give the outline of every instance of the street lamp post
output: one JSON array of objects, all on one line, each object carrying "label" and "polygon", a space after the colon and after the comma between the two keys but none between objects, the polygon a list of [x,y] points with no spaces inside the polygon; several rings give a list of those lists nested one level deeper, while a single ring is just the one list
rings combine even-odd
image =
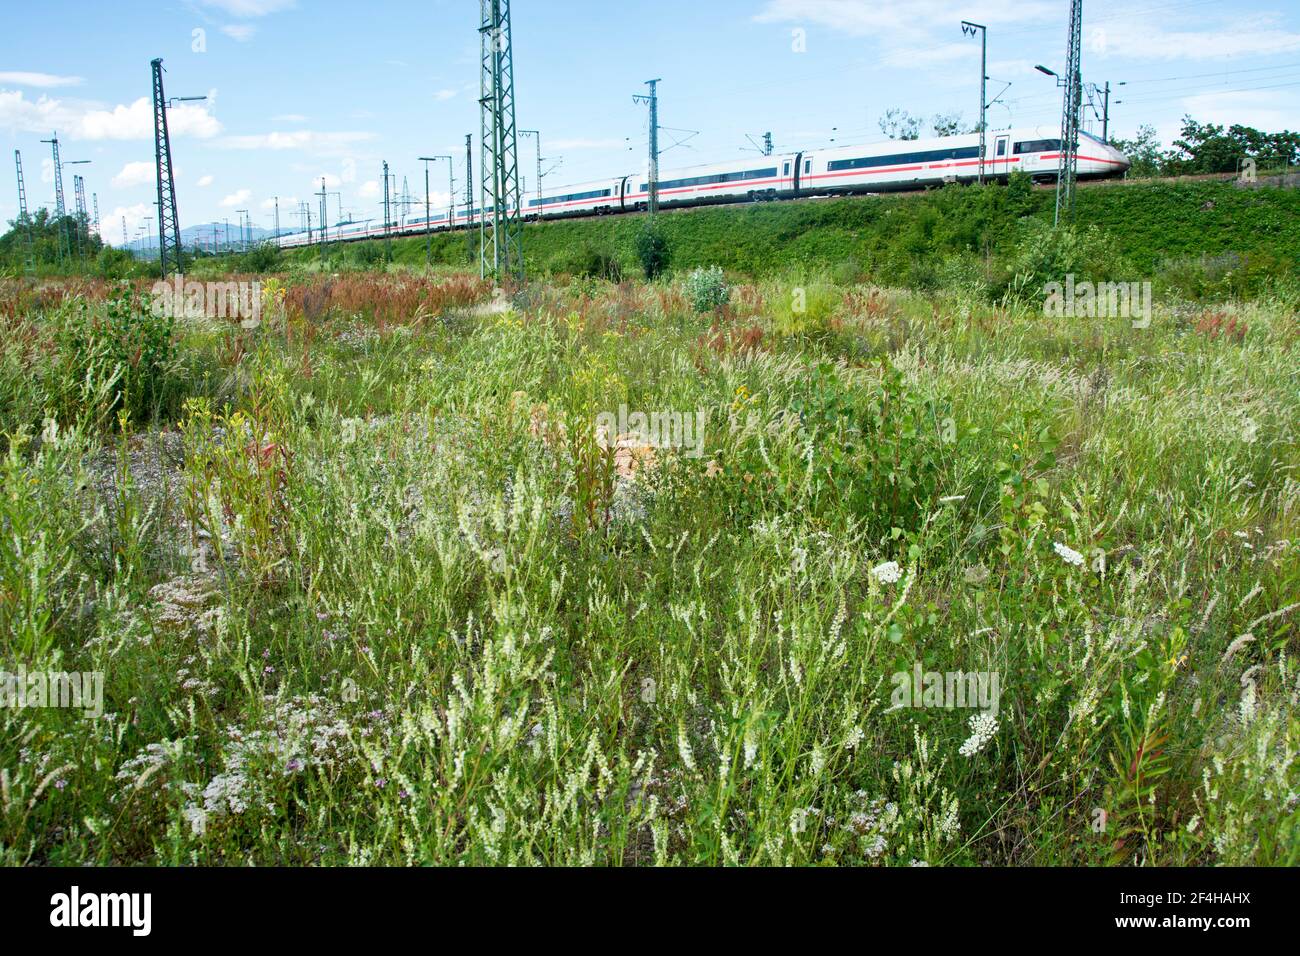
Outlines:
[{"label": "street lamp post", "polygon": [[454,222],[454,182],[453,157],[449,155],[438,155],[436,156],[422,156],[417,159],[425,164],[426,208],[425,228],[426,234],[426,272],[431,271],[431,239],[432,235],[431,212],[431,200],[429,176],[429,162],[444,160],[448,161],[449,167],[449,201],[448,224],[449,232]]},{"label": "street lamp post", "polygon": [[984,185],[985,171],[986,133],[986,107],[987,61],[987,26],[967,21],[961,21],[962,33],[973,36],[978,30],[981,38],[981,63],[979,137],[979,166],[978,181],[980,185]]},{"label": "street lamp post", "polygon": [[540,140],[540,131],[534,130],[519,130],[520,135],[531,136],[535,139],[536,153],[537,204],[537,215],[540,220],[542,204],[542,160]]}]

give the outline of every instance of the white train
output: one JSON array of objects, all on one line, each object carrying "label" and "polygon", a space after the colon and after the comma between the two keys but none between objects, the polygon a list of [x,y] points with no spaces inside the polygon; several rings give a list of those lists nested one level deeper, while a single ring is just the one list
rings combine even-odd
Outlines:
[{"label": "white train", "polygon": [[[972,182],[979,177],[979,135],[966,135],[918,140],[901,140],[781,154],[661,171],[658,191],[660,207],[670,208],[724,203],[920,189],[952,182]],[[646,209],[649,197],[646,174],[632,174],[543,191],[525,198],[522,215],[529,220],[599,215]],[[989,131],[986,143],[985,178],[1005,181],[1014,170],[1021,170],[1040,182],[1056,179],[1062,141],[1039,129],[1023,128]],[[1077,168],[1080,179],[1120,175],[1129,168],[1129,160],[1118,150],[1090,134],[1081,132]],[[418,234],[476,225],[480,211],[460,209],[389,223],[390,235]],[[330,241],[384,237],[383,223],[341,223],[326,231]],[[304,232],[279,237],[280,246],[287,248],[321,240],[318,231],[309,238]]]}]

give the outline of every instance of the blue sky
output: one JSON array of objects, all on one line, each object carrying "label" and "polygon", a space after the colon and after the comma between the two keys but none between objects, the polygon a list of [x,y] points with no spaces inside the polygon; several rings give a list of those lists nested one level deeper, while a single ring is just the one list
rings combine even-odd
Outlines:
[{"label": "blue sky", "polygon": [[[339,208],[359,219],[381,215],[381,162],[424,201],[422,155],[453,154],[458,193],[463,190],[465,133],[478,131],[477,3],[472,0],[123,0],[114,3],[10,0],[0,47],[0,131],[9,165],[14,148],[22,150],[30,206],[54,205],[49,147],[39,142],[57,128],[64,160],[89,159],[93,164],[64,171],[68,204],[75,171],[98,196],[105,238],[120,244],[124,216],[131,237],[154,209],[150,59],[164,57],[168,96],[208,95],[206,103],[177,106],[170,114],[181,225],[238,218],[237,209],[249,209],[256,225],[271,227],[273,197],[279,195],[283,226],[297,226],[296,200],[309,199],[325,175],[334,219]],[[1033,65],[1063,66],[1068,0],[905,0],[513,0],[518,126],[541,131],[547,185],[561,185],[645,168],[647,110],[631,101],[646,79],[659,76],[665,167],[736,158],[768,129],[779,149],[880,140],[878,118],[892,106],[926,117],[958,110],[969,124],[978,114],[979,43],[959,30],[962,18],[988,24],[990,95],[1012,83],[988,115],[991,126],[1058,126],[1060,93]],[[1126,84],[1112,92],[1112,134],[1126,137],[1144,122],[1173,139],[1185,112],[1202,121],[1247,123],[1269,129],[1300,128],[1300,0],[1085,0],[1084,82]],[[17,200],[11,164],[0,189],[0,219],[14,218]],[[529,191],[535,188],[535,143],[527,137],[519,145]],[[438,162],[431,173],[435,204],[446,204],[447,163]]]}]

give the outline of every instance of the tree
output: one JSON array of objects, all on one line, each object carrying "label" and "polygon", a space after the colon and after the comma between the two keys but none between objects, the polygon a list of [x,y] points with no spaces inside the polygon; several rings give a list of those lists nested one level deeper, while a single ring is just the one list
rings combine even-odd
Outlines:
[{"label": "tree", "polygon": [[1296,164],[1300,159],[1300,133],[1285,131],[1278,133],[1266,133],[1251,127],[1234,124],[1225,129],[1218,125],[1197,123],[1189,116],[1184,116],[1182,135],[1173,145],[1182,153],[1174,159],[1180,172],[1195,173],[1236,172],[1245,158],[1253,158],[1260,169],[1285,167]]},{"label": "tree", "polygon": [[879,120],[879,129],[891,139],[906,140],[913,140],[918,139],[922,121],[919,117],[913,117],[904,110],[897,108],[888,108]]},{"label": "tree", "polygon": [[1127,155],[1131,163],[1130,176],[1182,175],[1237,172],[1245,158],[1254,159],[1258,170],[1276,169],[1300,164],[1300,133],[1288,131],[1269,133],[1237,124],[1225,128],[1220,125],[1199,123],[1189,116],[1184,116],[1180,138],[1174,141],[1172,149],[1162,151],[1154,129],[1146,125],[1139,127],[1137,135],[1132,141],[1113,137],[1110,144]]},{"label": "tree", "polygon": [[25,217],[9,221],[9,230],[0,236],[0,270],[19,272],[26,270],[28,259],[28,242],[30,237],[31,255],[38,269],[60,264],[75,271],[82,271],[94,265],[104,245],[100,237],[92,232],[87,217],[78,213],[55,218],[47,209],[42,207]]},{"label": "tree", "polygon": [[1144,178],[1159,176],[1164,168],[1165,158],[1162,153],[1155,129],[1149,125],[1141,125],[1138,130],[1136,137],[1131,140],[1116,138],[1110,139],[1110,145],[1126,155],[1130,162],[1129,176]]},{"label": "tree", "polygon": [[[958,135],[963,132],[961,120],[961,115],[959,111],[946,114],[936,114],[933,118],[931,124],[935,137],[946,137]],[[979,132],[977,128],[969,132]]]}]

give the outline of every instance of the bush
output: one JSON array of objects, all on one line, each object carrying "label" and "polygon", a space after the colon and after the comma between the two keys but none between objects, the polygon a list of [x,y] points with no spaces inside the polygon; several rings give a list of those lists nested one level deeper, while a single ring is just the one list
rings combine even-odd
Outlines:
[{"label": "bush", "polygon": [[239,258],[239,271],[247,273],[262,274],[279,270],[281,253],[279,248],[268,243],[264,243],[256,246]]},{"label": "bush", "polygon": [[713,311],[727,304],[730,298],[730,289],[721,268],[716,265],[706,268],[697,268],[690,273],[685,284],[685,292],[697,312]]},{"label": "bush", "polygon": [[574,277],[602,279],[617,282],[622,280],[622,267],[614,253],[608,249],[588,243],[559,256],[552,266],[553,271],[566,274]]},{"label": "bush", "polygon": [[359,265],[365,267],[376,265],[383,257],[383,250],[380,244],[373,241],[367,240],[352,244],[350,251],[352,258]]},{"label": "bush", "polygon": [[126,278],[137,273],[137,261],[133,255],[125,250],[108,246],[104,246],[97,257],[96,270],[101,277],[111,280],[118,280]]},{"label": "bush", "polygon": [[1027,221],[1025,234],[1014,248],[1006,266],[1008,274],[1005,288],[1009,296],[1039,303],[1047,294],[1044,288],[1047,283],[1065,283],[1067,275],[1074,274],[1076,281],[1106,281],[1113,278],[1130,279],[1129,265],[1120,252],[1113,239],[1095,225],[1082,230],[1072,226],[1055,227],[1042,220],[1032,219]]},{"label": "bush", "polygon": [[842,301],[842,295],[836,287],[824,279],[798,279],[780,294],[771,298],[773,327],[778,334],[793,335],[825,329]]},{"label": "bush", "polygon": [[647,280],[653,280],[666,271],[670,260],[670,251],[668,243],[657,220],[647,219],[636,236],[636,248],[637,256]]},{"label": "bush", "polygon": [[173,318],[168,315],[155,315],[148,297],[139,297],[125,284],[102,305],[82,303],[69,312],[57,334],[59,359],[53,391],[60,394],[61,410],[66,420],[75,421],[88,414],[92,425],[104,427],[120,409],[127,411],[133,421],[146,420],[178,409],[182,390]]}]

